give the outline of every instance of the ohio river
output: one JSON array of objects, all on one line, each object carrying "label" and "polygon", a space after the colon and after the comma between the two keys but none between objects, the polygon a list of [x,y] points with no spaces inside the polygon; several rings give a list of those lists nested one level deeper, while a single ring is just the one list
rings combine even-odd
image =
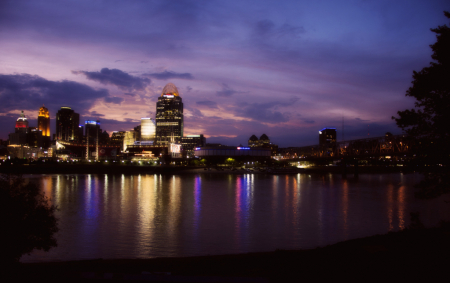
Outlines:
[{"label": "ohio river", "polygon": [[338,175],[312,175],[304,174],[282,175],[258,175],[250,174],[236,175],[203,173],[167,176],[158,174],[120,175],[32,175],[26,176],[40,183],[43,191],[59,209],[57,215],[60,220],[60,231],[57,236],[59,246],[47,252],[35,251],[31,255],[22,257],[21,262],[80,260],[92,259],[172,257],[272,251],[279,249],[304,249],[327,245],[346,240],[401,230],[410,224],[410,212],[419,211],[422,222],[427,226],[437,225],[441,219],[450,219],[450,206],[444,202],[445,198],[430,200],[419,200],[414,198],[414,184],[422,178],[418,174],[397,174],[361,175],[357,178],[349,177],[345,179]]}]

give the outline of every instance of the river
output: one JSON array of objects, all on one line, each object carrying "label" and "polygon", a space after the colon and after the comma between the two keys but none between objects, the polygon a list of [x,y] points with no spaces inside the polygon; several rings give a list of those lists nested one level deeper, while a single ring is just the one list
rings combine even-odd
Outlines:
[{"label": "river", "polygon": [[414,197],[414,186],[422,177],[417,174],[364,174],[355,179],[352,175],[345,179],[338,175],[319,175],[297,174],[290,175],[236,174],[220,174],[203,173],[179,175],[145,174],[133,175],[28,175],[27,177],[40,183],[43,191],[59,209],[57,213],[60,230],[57,235],[58,246],[48,252],[36,251],[21,258],[21,262],[58,261],[92,259],[174,257],[272,251],[279,249],[304,249],[327,245],[346,240],[401,230],[409,225],[411,211],[419,211],[422,222],[427,226],[437,225],[441,219],[450,220],[450,205],[444,202],[445,197],[432,200],[419,200]]}]

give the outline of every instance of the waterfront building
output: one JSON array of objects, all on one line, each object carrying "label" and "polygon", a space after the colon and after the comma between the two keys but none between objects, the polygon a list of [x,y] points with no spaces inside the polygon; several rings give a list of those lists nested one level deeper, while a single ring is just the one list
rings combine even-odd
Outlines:
[{"label": "waterfront building", "polygon": [[259,142],[258,138],[254,135],[253,135],[249,138],[248,142],[248,146],[251,147],[257,147]]},{"label": "waterfront building", "polygon": [[134,145],[134,144],[137,139],[138,132],[133,130],[129,130],[131,131],[126,131],[124,135],[123,142],[123,150],[124,152],[127,151],[127,147],[130,146]]},{"label": "waterfront building", "polygon": [[262,134],[260,138],[259,139],[254,135],[251,136],[248,141],[248,146],[251,147],[262,147],[271,145],[270,140],[266,134]]},{"label": "waterfront building", "polygon": [[141,135],[140,140],[143,141],[154,141],[155,137],[156,127],[154,121],[150,118],[141,118]]},{"label": "waterfront building", "polygon": [[161,95],[158,99],[156,113],[156,144],[167,146],[172,142],[180,142],[183,135],[183,106],[182,99],[179,95],[178,90],[174,84],[168,83],[164,88]]},{"label": "waterfront building", "polygon": [[50,121],[49,112],[47,108],[43,106],[39,109],[38,120],[38,129],[42,132],[42,136],[45,137],[50,137]]},{"label": "waterfront building", "polygon": [[110,143],[114,145],[118,145],[122,146],[123,145],[123,141],[125,136],[125,131],[113,131],[113,132],[110,139]]},{"label": "waterfront building", "polygon": [[319,148],[321,152],[321,155],[333,155],[336,149],[336,129],[334,128],[323,128],[323,129],[319,131]]},{"label": "waterfront building", "polygon": [[262,134],[260,138],[259,139],[254,135],[251,136],[248,141],[248,146],[251,147],[255,147],[270,148],[272,152],[272,154],[274,157],[277,153],[278,149],[278,145],[271,143],[269,138],[266,134]]},{"label": "waterfront building", "polygon": [[195,148],[200,147],[202,147],[206,145],[206,140],[202,133],[201,135],[188,135],[184,137],[181,138],[181,143],[183,152],[185,152],[186,156],[189,157],[194,157],[194,152]]},{"label": "waterfront building", "polygon": [[258,143],[260,147],[266,146],[270,145],[270,140],[266,134],[262,134],[260,138],[259,139],[259,143]]},{"label": "waterfront building", "polygon": [[77,141],[82,137],[80,137],[79,114],[77,113],[69,107],[63,106],[56,114],[56,140],[73,141]]}]

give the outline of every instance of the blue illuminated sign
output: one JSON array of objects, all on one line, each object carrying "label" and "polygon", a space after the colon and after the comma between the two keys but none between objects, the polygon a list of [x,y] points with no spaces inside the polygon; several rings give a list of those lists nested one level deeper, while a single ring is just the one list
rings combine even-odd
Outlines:
[{"label": "blue illuminated sign", "polygon": [[248,147],[237,147],[238,150],[250,150],[250,148]]}]

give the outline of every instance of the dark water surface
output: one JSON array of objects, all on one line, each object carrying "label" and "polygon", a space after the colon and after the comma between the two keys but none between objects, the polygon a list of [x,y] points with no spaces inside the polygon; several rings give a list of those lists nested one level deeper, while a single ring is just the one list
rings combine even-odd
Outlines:
[{"label": "dark water surface", "polygon": [[71,260],[105,258],[140,258],[207,255],[268,251],[279,249],[304,249],[331,244],[345,240],[400,230],[409,224],[409,212],[419,211],[425,226],[437,225],[440,219],[450,219],[450,205],[445,203],[442,198],[429,201],[415,199],[413,186],[422,176],[411,174],[360,175],[358,179],[351,177],[344,179],[337,175],[246,175],[210,174],[184,175],[33,175],[27,176],[40,182],[44,191],[60,209],[57,214],[60,220],[60,231],[57,237],[59,245],[48,252],[36,251],[32,255],[22,257],[22,262]]}]

